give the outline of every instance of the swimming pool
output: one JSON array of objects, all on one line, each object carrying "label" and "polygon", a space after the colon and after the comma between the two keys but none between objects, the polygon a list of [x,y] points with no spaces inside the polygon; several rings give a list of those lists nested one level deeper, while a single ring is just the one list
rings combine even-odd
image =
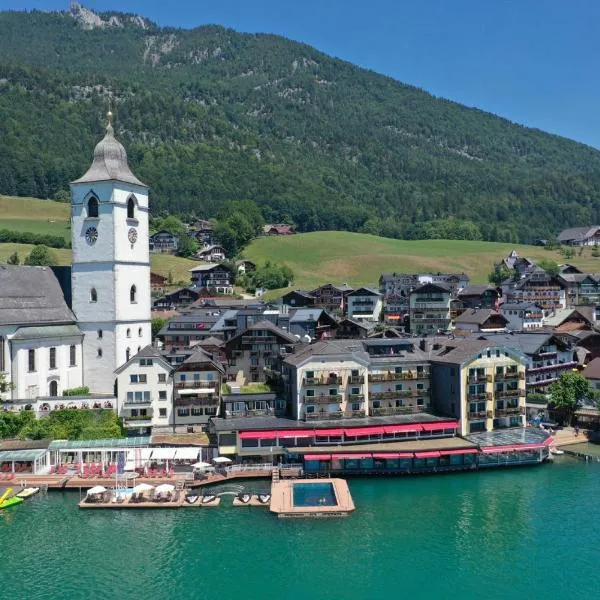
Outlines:
[{"label": "swimming pool", "polygon": [[337,502],[333,484],[329,482],[324,483],[293,483],[293,507],[299,507],[337,506]]}]

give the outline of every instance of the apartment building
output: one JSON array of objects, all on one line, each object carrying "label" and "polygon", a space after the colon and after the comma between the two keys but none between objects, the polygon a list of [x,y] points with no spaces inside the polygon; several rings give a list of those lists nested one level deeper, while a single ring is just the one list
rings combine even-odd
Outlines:
[{"label": "apartment building", "polygon": [[430,335],[449,330],[452,326],[451,311],[451,304],[452,294],[449,288],[444,285],[430,283],[421,286],[417,288],[410,293],[409,301],[410,311],[410,332],[417,336]]}]

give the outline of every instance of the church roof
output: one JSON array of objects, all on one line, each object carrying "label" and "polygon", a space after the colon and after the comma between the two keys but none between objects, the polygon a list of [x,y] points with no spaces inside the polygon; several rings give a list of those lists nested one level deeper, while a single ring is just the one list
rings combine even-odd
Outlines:
[{"label": "church roof", "polygon": [[28,325],[33,326],[49,324],[72,324],[77,320],[65,302],[62,290],[53,272],[50,267],[6,265],[0,265],[0,325]]},{"label": "church roof", "polygon": [[110,122],[107,127],[105,137],[95,146],[92,165],[82,177],[71,183],[86,183],[115,180],[145,187],[148,187],[135,176],[129,168],[126,151],[122,144],[114,137],[114,131]]}]

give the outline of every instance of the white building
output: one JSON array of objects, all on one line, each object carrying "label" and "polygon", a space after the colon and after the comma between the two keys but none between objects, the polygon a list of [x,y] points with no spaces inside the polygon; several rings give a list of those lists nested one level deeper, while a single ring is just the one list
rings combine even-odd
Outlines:
[{"label": "white building", "polygon": [[105,137],[96,146],[92,165],[82,177],[71,183],[72,197],[72,306],[80,328],[84,335],[83,352],[86,385],[95,393],[113,393],[115,370],[141,349],[151,343],[151,317],[150,272],[148,230],[148,187],[134,176],[128,165],[125,149],[115,138],[112,126],[109,121]]},{"label": "white building", "polygon": [[500,306],[499,311],[502,315],[508,319],[507,329],[514,331],[531,330],[542,328],[544,315],[543,310],[534,303],[526,302],[516,302],[514,303],[505,303]]},{"label": "white building", "polygon": [[10,400],[18,404],[35,404],[35,399],[61,396],[65,390],[83,386],[82,367],[82,334],[77,326],[75,317],[66,304],[61,288],[50,267],[37,267],[0,265],[0,372],[5,373],[12,388],[3,396],[2,400]]},{"label": "white building", "polygon": [[347,294],[346,298],[347,302],[347,317],[360,321],[379,322],[381,313],[383,308],[382,295],[379,291],[366,287],[362,287]]}]

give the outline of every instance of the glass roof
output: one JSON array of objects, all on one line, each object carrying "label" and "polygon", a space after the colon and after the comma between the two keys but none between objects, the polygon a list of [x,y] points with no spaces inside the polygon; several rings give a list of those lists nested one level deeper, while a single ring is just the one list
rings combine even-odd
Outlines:
[{"label": "glass roof", "polygon": [[521,444],[536,444],[543,443],[548,436],[547,433],[539,429],[534,429],[529,428],[517,428],[472,434],[465,436],[468,440],[477,444],[481,447],[498,446],[509,446]]},{"label": "glass roof", "polygon": [[20,450],[0,451],[0,462],[19,461],[31,462],[35,460],[46,453],[46,450],[42,449],[28,449],[24,450]]},{"label": "glass roof", "polygon": [[49,450],[68,450],[101,449],[128,448],[148,446],[151,440],[150,436],[139,436],[137,437],[100,439],[92,440],[55,440],[50,443]]}]

